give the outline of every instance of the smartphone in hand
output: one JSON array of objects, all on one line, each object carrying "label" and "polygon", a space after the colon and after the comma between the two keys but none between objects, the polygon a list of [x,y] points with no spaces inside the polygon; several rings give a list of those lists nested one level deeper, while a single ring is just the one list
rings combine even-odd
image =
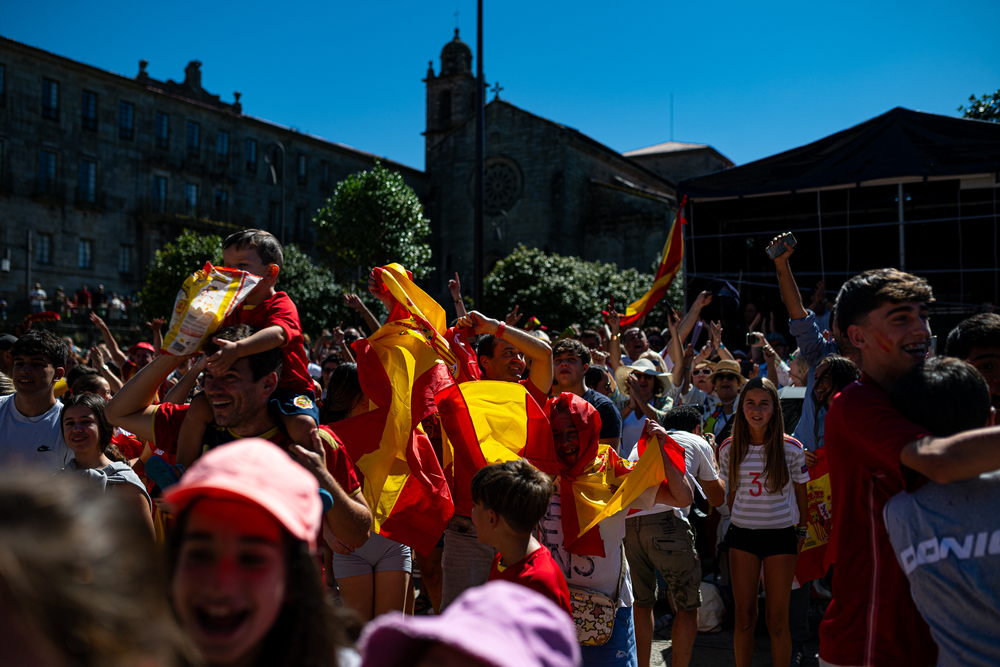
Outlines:
[{"label": "smartphone in hand", "polygon": [[775,239],[766,249],[767,254],[772,260],[786,252],[785,244],[794,248],[797,242],[794,236],[791,232],[786,232]]}]

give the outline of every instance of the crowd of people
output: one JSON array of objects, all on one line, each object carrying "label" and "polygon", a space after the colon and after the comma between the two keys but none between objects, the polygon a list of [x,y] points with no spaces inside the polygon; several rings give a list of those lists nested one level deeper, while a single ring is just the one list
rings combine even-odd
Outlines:
[{"label": "crowd of people", "polygon": [[106,292],[103,283],[92,290],[85,283],[75,292],[66,292],[63,286],[57,286],[51,296],[37,281],[28,296],[31,314],[37,314],[49,311],[57,313],[62,319],[79,324],[86,324],[89,320],[90,314],[94,313],[113,324],[128,323],[137,299],[135,294],[119,294],[115,292]]},{"label": "crowd of people", "polygon": [[[893,269],[870,270],[847,280],[832,303],[820,284],[807,306],[790,267],[794,249],[777,237],[774,265],[790,334],[754,303],[744,303],[745,321],[731,324],[704,319],[703,311],[723,290],[706,290],[662,329],[646,328],[608,307],[601,322],[576,324],[557,338],[536,327],[521,330],[517,309],[503,318],[466,310],[458,275],[449,284],[455,312],[451,327],[442,332],[386,283],[395,274],[373,269],[368,286],[390,314],[382,324],[356,295],[344,295],[369,329],[332,327],[309,341],[290,298],[276,289],[283,261],[281,245],[267,232],[245,229],[224,241],[224,264],[261,280],[194,357],[161,353],[163,320],[150,321],[151,339],[122,351],[105,320],[115,321],[114,297],[80,302],[104,341],[84,351],[37,325],[19,337],[0,335],[0,607],[11,630],[5,649],[13,664],[304,665],[650,665],[653,634],[670,628],[673,666],[690,664],[698,632],[718,629],[717,615],[699,611],[720,598],[732,614],[736,665],[751,667],[761,596],[773,665],[819,664],[831,667],[1000,664],[1000,604],[995,576],[1000,556],[1000,525],[990,516],[1000,485],[1000,314],[975,314],[949,333],[943,350],[933,350],[927,312],[934,296],[924,279]],[[381,430],[350,441],[348,425],[386,411],[379,385],[403,376],[373,371],[415,366],[394,348],[408,332],[422,341],[446,340],[450,350],[433,346],[443,362],[467,357],[441,379],[416,388],[393,385],[384,393],[439,405],[397,427],[401,441],[425,437],[432,449],[405,451],[391,466],[443,474],[449,512],[428,543],[385,536],[393,510],[362,460],[387,442]],[[487,455],[487,436],[463,440],[453,433],[454,406],[442,398],[445,385],[461,387],[469,418],[477,393],[492,391],[489,421],[497,437],[521,443],[501,456]],[[804,549],[819,549],[819,574],[805,581]],[[402,327],[395,338],[380,335],[391,322]],[[817,605],[826,609],[821,624],[809,622]],[[819,655],[805,649],[818,633]]]}]

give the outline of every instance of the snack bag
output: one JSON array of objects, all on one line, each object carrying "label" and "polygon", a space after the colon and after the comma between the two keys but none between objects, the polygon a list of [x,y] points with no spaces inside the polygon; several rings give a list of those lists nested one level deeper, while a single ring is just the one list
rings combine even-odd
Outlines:
[{"label": "snack bag", "polygon": [[226,316],[239,306],[249,293],[259,282],[261,278],[242,271],[214,266],[207,261],[203,268],[187,278],[177,295],[173,314],[169,328],[163,339],[162,353],[180,356],[194,354],[201,350],[202,345],[220,326]]}]

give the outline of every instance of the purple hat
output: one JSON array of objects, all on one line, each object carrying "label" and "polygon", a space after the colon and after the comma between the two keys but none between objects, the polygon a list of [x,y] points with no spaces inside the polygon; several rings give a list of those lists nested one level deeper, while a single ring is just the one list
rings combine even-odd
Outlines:
[{"label": "purple hat", "polygon": [[573,619],[566,612],[547,597],[525,586],[505,581],[493,581],[466,591],[439,616],[412,617],[397,613],[382,615],[366,626],[358,643],[363,658],[362,667],[391,667],[413,664],[416,645],[425,642],[438,642],[460,651],[490,667],[572,667],[582,662]]}]

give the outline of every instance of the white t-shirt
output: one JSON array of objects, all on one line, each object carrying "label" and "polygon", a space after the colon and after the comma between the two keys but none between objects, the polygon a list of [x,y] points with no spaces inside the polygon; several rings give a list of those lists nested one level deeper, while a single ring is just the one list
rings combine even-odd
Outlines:
[{"label": "white t-shirt", "polygon": [[17,465],[25,465],[47,467],[58,471],[64,468],[72,456],[64,441],[60,421],[62,405],[59,401],[43,415],[29,418],[20,413],[15,405],[15,394],[0,397],[0,467],[5,468]]},{"label": "white t-shirt", "polygon": [[[707,441],[700,436],[684,431],[670,431],[669,435],[684,448],[686,476],[694,492],[703,494],[697,479],[715,480],[719,477],[714,465],[714,451]],[[630,514],[628,518],[660,513],[666,511],[673,510],[678,517],[686,520],[690,512],[690,506],[679,508],[664,504],[657,503],[651,509]],[[638,446],[636,444],[628,458],[629,462],[639,460]]]},{"label": "white t-shirt", "polygon": [[[593,589],[613,597],[619,581],[622,559],[622,542],[625,536],[627,508],[605,519],[598,526],[603,541],[606,557],[586,556],[568,553],[564,547],[561,518],[561,495],[557,485],[546,514],[540,522],[542,542],[549,550],[565,576],[568,584]],[[631,607],[634,601],[628,564],[626,558],[624,579],[619,594],[619,607]],[[630,507],[648,509],[653,505],[658,487],[653,486],[646,490]]]},{"label": "white t-shirt", "polygon": [[[793,489],[793,482],[804,483],[809,481],[808,469],[805,463],[803,446],[791,436],[784,436],[784,452],[790,480],[779,493],[769,493],[766,488],[764,445],[749,445],[746,457],[739,465],[738,487],[732,510],[732,524],[745,529],[778,529],[788,527],[799,523],[799,513]],[[728,438],[719,448],[720,476],[728,481],[732,438]]]}]

